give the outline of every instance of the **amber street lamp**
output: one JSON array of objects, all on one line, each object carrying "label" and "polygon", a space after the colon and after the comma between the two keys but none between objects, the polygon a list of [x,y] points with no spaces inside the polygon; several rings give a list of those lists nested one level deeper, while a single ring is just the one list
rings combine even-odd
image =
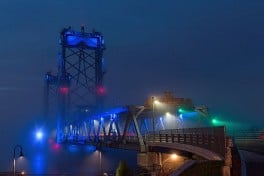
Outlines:
[{"label": "amber street lamp", "polygon": [[155,132],[155,104],[158,104],[159,102],[154,96],[150,97],[152,98],[152,130],[154,134]]},{"label": "amber street lamp", "polygon": [[168,162],[170,160],[175,161],[178,157],[178,155],[174,153],[172,154],[165,160],[161,163],[161,170],[163,175],[164,173],[164,167],[167,161]]}]

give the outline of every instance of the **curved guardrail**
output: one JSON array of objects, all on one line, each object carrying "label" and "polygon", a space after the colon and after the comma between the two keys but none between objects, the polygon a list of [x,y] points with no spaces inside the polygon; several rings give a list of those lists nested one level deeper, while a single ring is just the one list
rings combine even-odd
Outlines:
[{"label": "curved guardrail", "polygon": [[226,138],[225,129],[224,125],[219,127],[214,127],[196,128],[176,129],[157,131],[159,132],[154,132],[148,133],[145,140],[148,142],[171,143],[175,143],[184,144],[195,146],[212,151],[218,154],[224,158],[225,158],[226,152]]}]

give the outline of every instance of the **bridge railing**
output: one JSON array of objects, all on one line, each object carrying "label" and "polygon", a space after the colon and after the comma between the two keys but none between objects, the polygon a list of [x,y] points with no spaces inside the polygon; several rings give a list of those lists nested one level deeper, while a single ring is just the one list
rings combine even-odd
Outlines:
[{"label": "bridge railing", "polygon": [[264,142],[264,129],[259,130],[257,129],[255,130],[242,130],[234,132],[233,131],[233,136],[236,142],[237,141],[249,141],[260,142]]},{"label": "bridge railing", "polygon": [[146,142],[151,142],[170,143],[174,143],[185,144],[199,147],[213,151],[218,154],[219,154],[224,157],[225,157],[226,139],[225,131],[225,127],[223,126],[219,126],[221,127],[215,127],[195,128],[175,129],[167,130],[163,130],[155,132],[151,132],[146,135]]},{"label": "bridge railing", "polygon": [[255,129],[251,130],[242,130],[234,132],[233,133],[233,138],[235,142],[237,147],[242,150],[246,150],[259,153],[264,154],[264,129]]}]

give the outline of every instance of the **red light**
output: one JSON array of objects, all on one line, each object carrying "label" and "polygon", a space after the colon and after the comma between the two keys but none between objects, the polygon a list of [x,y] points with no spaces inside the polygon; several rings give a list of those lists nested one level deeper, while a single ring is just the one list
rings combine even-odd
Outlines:
[{"label": "red light", "polygon": [[106,89],[102,86],[98,86],[97,89],[98,96],[99,95],[104,95],[106,93]]},{"label": "red light", "polygon": [[53,145],[53,149],[56,150],[58,150],[60,147],[60,145],[56,143]]},{"label": "red light", "polygon": [[69,92],[69,88],[67,87],[60,87],[59,90],[60,93],[63,94],[68,94]]},{"label": "red light", "polygon": [[58,151],[60,149],[60,145],[56,143],[54,139],[50,138],[48,141],[50,146],[53,151]]}]

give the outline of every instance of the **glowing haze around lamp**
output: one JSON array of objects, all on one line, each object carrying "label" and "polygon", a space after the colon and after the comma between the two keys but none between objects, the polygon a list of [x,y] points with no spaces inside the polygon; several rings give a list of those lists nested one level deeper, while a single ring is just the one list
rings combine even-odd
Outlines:
[{"label": "glowing haze around lamp", "polygon": [[40,130],[36,131],[36,132],[35,136],[38,141],[39,139],[39,141],[43,139],[43,132]]}]

